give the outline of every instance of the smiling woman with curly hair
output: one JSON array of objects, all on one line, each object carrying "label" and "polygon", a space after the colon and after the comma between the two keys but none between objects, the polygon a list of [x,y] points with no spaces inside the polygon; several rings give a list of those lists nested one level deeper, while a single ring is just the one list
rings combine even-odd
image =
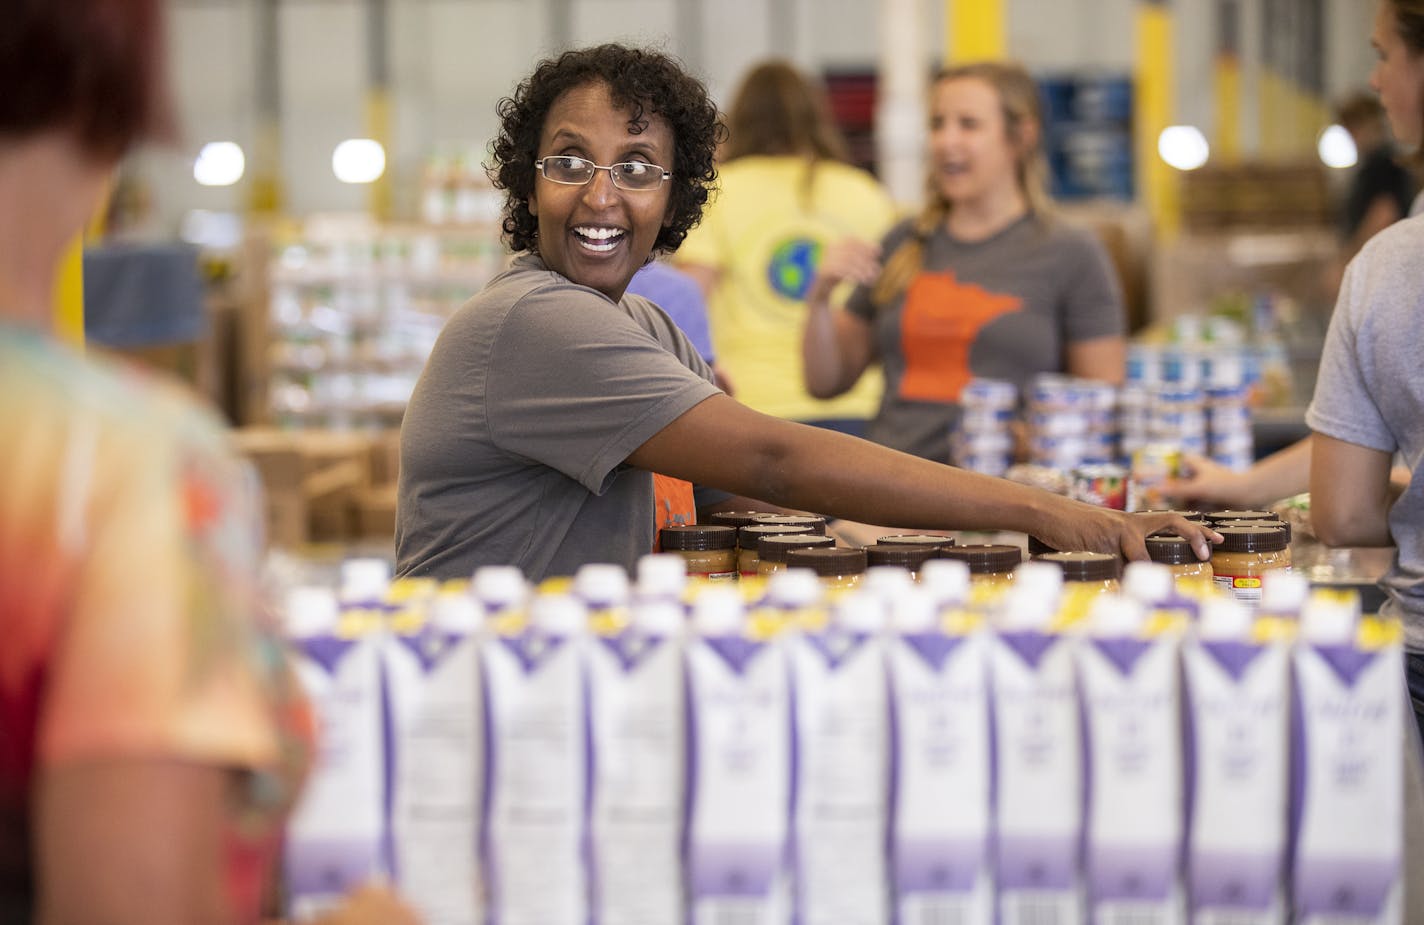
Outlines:
[{"label": "smiling woman with curly hair", "polygon": [[918,528],[998,527],[1034,533],[1059,549],[1120,550],[1142,559],[1145,534],[1170,526],[1206,547],[1203,530],[1169,514],[1130,518],[883,449],[857,439],[755,413],[718,390],[709,367],[658,306],[626,291],[631,277],[657,253],[674,251],[699,219],[715,177],[713,157],[725,130],[703,86],[663,53],[605,44],[546,60],[499,105],[501,132],[492,147],[489,174],[506,195],[503,228],[516,260],[452,317],[439,339],[403,418],[396,538],[399,573],[462,579],[481,565],[514,564],[532,579],[571,574],[588,561],[632,565],[655,545],[654,472],[729,492],[717,506],[765,503],[889,525]]}]

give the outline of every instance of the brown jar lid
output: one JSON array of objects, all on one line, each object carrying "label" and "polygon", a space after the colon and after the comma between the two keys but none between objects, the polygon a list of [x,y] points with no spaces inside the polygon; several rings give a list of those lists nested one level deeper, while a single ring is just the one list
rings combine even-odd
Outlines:
[{"label": "brown jar lid", "polygon": [[798,549],[833,547],[835,543],[834,538],[807,533],[801,534],[777,535],[762,535],[757,542],[757,550],[759,559],[764,562],[785,562],[787,553],[791,550]]},{"label": "brown jar lid", "polygon": [[1229,526],[1234,527],[1238,526],[1283,529],[1286,535],[1288,545],[1292,540],[1293,531],[1290,522],[1283,520],[1242,520],[1240,521],[1223,521],[1217,523],[1217,527]]},{"label": "brown jar lid", "polygon": [[729,526],[709,525],[670,525],[662,528],[659,533],[661,548],[665,551],[699,551],[732,549],[736,547],[737,530]]},{"label": "brown jar lid", "polygon": [[706,520],[710,524],[727,526],[738,528],[749,525],[755,522],[757,516],[764,512],[752,511],[735,511],[731,512],[722,512],[709,515]]},{"label": "brown jar lid", "polygon": [[753,520],[757,524],[801,526],[811,527],[813,532],[824,536],[826,529],[826,523],[825,518],[818,515],[808,514],[788,514],[758,513]]},{"label": "brown jar lid", "polygon": [[1249,510],[1223,510],[1211,512],[1206,515],[1207,520],[1213,524],[1228,521],[1246,520],[1255,521],[1262,520],[1279,521],[1279,517],[1274,513],[1269,511]]},{"label": "brown jar lid", "polygon": [[1203,523],[1207,522],[1209,515],[1202,512],[1181,510],[1150,510],[1148,511],[1137,512],[1143,514],[1175,514],[1191,522],[1198,523]]},{"label": "brown jar lid", "polygon": [[791,568],[810,568],[821,576],[834,576],[860,574],[867,569],[866,553],[863,549],[842,547],[835,548],[817,548],[789,550],[786,555],[786,567]]},{"label": "brown jar lid", "polygon": [[941,548],[940,555],[944,558],[958,559],[965,562],[972,574],[1009,573],[1022,562],[1023,554],[1019,546],[977,544]]},{"label": "brown jar lid", "polygon": [[1152,535],[1146,538],[1146,548],[1151,561],[1167,565],[1195,564],[1199,562],[1189,540],[1177,535],[1164,533]]},{"label": "brown jar lid", "polygon": [[930,534],[898,534],[879,537],[874,544],[878,546],[901,545],[929,546],[933,548],[939,548],[952,546],[956,543],[953,537]]},{"label": "brown jar lid", "polygon": [[1074,551],[1049,553],[1038,557],[1038,561],[1047,562],[1057,565],[1062,569],[1065,582],[1094,582],[1120,579],[1121,563],[1117,556],[1103,553]]},{"label": "brown jar lid", "polygon": [[1213,528],[1223,537],[1223,542],[1214,548],[1218,551],[1231,553],[1242,552],[1249,553],[1282,551],[1288,547],[1286,532],[1278,526],[1269,527],[1243,526],[1232,525]]},{"label": "brown jar lid", "polygon": [[1035,558],[1041,555],[1057,551],[1055,548],[1033,536],[1028,536],[1027,550],[1030,558]]},{"label": "brown jar lid", "polygon": [[784,525],[755,523],[741,528],[737,531],[737,544],[739,548],[755,551],[760,537],[774,535],[802,535],[815,533],[813,529],[806,525]]},{"label": "brown jar lid", "polygon": [[938,557],[938,547],[930,545],[918,545],[906,543],[875,544],[864,548],[868,566],[896,566],[917,572],[927,560]]}]

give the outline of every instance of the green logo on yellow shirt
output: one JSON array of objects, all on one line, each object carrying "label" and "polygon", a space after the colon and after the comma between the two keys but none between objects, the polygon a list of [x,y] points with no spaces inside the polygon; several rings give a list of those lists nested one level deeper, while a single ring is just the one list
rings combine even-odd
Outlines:
[{"label": "green logo on yellow shirt", "polygon": [[768,267],[768,282],[772,289],[781,296],[796,301],[804,300],[814,277],[822,251],[822,243],[806,238],[793,238],[778,245],[773,252]]}]

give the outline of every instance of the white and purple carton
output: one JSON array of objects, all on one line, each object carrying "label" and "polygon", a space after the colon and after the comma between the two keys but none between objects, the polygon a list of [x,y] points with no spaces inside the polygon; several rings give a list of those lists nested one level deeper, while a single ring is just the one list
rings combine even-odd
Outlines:
[{"label": "white and purple carton", "polygon": [[684,651],[687,694],[687,764],[684,851],[690,925],[785,925],[790,915],[788,865],[792,769],[791,690],[786,654],[779,638],[755,638],[748,630],[741,599],[736,589],[711,586],[702,589],[693,605],[693,629]]},{"label": "white and purple carton", "polygon": [[995,739],[995,861],[997,921],[1001,925],[1075,925],[1084,919],[1081,837],[1083,821],[1082,736],[1075,675],[1074,640],[1054,626],[1062,574],[1050,564],[1027,563],[1017,568],[1014,587],[1003,598],[996,632],[990,645],[991,697]]},{"label": "white and purple carton", "polygon": [[483,895],[478,854],[482,761],[482,711],[478,648],[482,641],[483,613],[466,592],[444,593],[429,601],[425,622],[413,631],[388,637],[383,646],[385,793],[391,875],[400,892],[429,925],[479,925]]},{"label": "white and purple carton", "polygon": [[1149,630],[1145,606],[1126,595],[1099,596],[1089,612],[1088,636],[1078,645],[1078,673],[1083,709],[1087,778],[1084,853],[1089,920],[1093,922],[1130,922],[1145,925],[1178,925],[1186,920],[1181,873],[1185,822],[1178,636],[1173,630]]},{"label": "white and purple carton", "polygon": [[314,765],[288,824],[284,852],[284,867],[290,915],[299,920],[314,917],[339,902],[345,893],[369,881],[389,876],[389,843],[383,815],[384,750],[379,620],[381,607],[375,598],[340,605],[330,588],[300,586],[287,595],[286,605],[289,637],[295,672],[317,715],[318,745]]},{"label": "white and purple carton", "polygon": [[1403,920],[1403,750],[1406,708],[1401,635],[1397,622],[1360,619],[1358,597],[1316,590],[1305,605],[1294,661],[1296,707],[1292,757],[1293,921],[1306,925],[1399,925]]},{"label": "white and purple carton", "polygon": [[1193,922],[1239,925],[1280,925],[1286,921],[1287,808],[1290,646],[1285,637],[1262,638],[1254,632],[1251,610],[1235,600],[1220,597],[1204,604],[1196,632],[1183,645],[1183,663],[1188,719],[1187,752],[1188,808],[1187,881],[1188,903]]},{"label": "white and purple carton", "polygon": [[793,846],[794,922],[800,925],[883,925],[890,919],[886,855],[888,763],[888,683],[882,635],[886,621],[885,603],[877,593],[849,592],[833,601],[826,627],[792,635],[787,639],[791,657],[795,726]]},{"label": "white and purple carton", "polygon": [[900,599],[892,616],[892,631],[886,643],[891,695],[890,861],[895,925],[934,925],[944,922],[983,925],[993,922],[994,886],[991,863],[992,811],[992,743],[990,717],[987,635],[981,621],[959,607],[968,591],[968,571],[962,562],[942,561],[963,571],[954,600],[942,609],[933,591],[921,589]]},{"label": "white and purple carton", "polygon": [[656,598],[633,605],[630,626],[593,636],[588,648],[589,699],[588,706],[592,747],[590,834],[591,921],[597,925],[661,925],[680,922],[684,911],[680,851],[683,808],[684,703],[683,666],[680,644],[686,619],[678,601]]},{"label": "white and purple carton", "polygon": [[590,748],[585,713],[585,676],[586,610],[574,597],[550,593],[531,602],[527,626],[500,633],[481,649],[485,712],[485,791],[481,849],[488,896],[486,924],[498,925],[583,925],[588,918],[586,800]]}]

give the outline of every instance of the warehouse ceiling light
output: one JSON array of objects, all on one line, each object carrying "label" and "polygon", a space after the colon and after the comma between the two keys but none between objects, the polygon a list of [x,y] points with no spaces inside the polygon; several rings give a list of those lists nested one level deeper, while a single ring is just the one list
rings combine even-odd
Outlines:
[{"label": "warehouse ceiling light", "polygon": [[337,179],[345,183],[358,184],[372,183],[381,177],[386,167],[386,155],[383,146],[376,140],[364,138],[343,140],[335,149],[332,158],[332,168]]},{"label": "warehouse ceiling light", "polygon": [[1207,163],[1210,153],[1209,144],[1201,131],[1193,125],[1174,125],[1163,129],[1158,140],[1158,152],[1164,162],[1177,169],[1185,171],[1197,169]]},{"label": "warehouse ceiling light", "polygon": [[227,141],[205,143],[194,163],[193,174],[195,181],[200,185],[212,187],[230,186],[236,184],[245,173],[245,154],[238,144]]},{"label": "warehouse ceiling light", "polygon": [[1353,138],[1343,126],[1333,123],[1323,131],[1318,140],[1317,149],[1320,160],[1328,167],[1340,169],[1353,167],[1357,163],[1358,153]]}]

